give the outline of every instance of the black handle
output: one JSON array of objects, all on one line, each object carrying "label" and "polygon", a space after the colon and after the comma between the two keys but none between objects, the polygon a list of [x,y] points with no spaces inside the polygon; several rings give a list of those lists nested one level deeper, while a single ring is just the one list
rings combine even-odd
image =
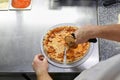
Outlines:
[{"label": "black handle", "polygon": [[[96,43],[97,41],[97,39],[95,38],[91,39],[89,39],[88,42],[91,42]],[[71,34],[74,39],[76,39],[75,34],[73,33]]]},{"label": "black handle", "polygon": [[109,6],[113,4],[115,4],[119,1],[115,0],[104,0],[103,3],[103,4],[105,7]]},{"label": "black handle", "polygon": [[89,39],[88,42],[91,42],[96,43],[97,41],[97,39],[95,38],[91,39]]}]

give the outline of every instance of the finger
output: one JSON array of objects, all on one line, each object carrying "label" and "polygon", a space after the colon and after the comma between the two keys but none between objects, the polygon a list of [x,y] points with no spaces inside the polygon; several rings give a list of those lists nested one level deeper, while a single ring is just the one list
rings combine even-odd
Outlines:
[{"label": "finger", "polygon": [[42,56],[42,54],[40,53],[35,56]]},{"label": "finger", "polygon": [[44,58],[43,61],[47,61],[47,58]]},{"label": "finger", "polygon": [[80,40],[76,39],[75,43],[78,44],[80,43]]},{"label": "finger", "polygon": [[43,55],[39,55],[38,58],[40,61],[43,61],[44,57]]},{"label": "finger", "polygon": [[37,54],[37,56],[36,54],[34,58],[39,58],[37,57],[43,55],[41,54]]},{"label": "finger", "polygon": [[45,57],[43,61],[45,64],[48,64],[48,61]]},{"label": "finger", "polygon": [[34,61],[38,61],[36,62],[41,61],[43,60],[43,55],[41,54],[37,54],[36,56],[35,54]]}]

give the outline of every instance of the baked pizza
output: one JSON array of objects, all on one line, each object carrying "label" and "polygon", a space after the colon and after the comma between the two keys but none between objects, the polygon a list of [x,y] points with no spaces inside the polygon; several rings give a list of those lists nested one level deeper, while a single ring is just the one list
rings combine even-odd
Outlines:
[{"label": "baked pizza", "polygon": [[[78,28],[74,26],[59,26],[61,27],[57,27],[53,29],[48,31],[46,35],[44,36],[43,43],[43,48],[45,53],[48,57],[49,58],[54,61],[59,63],[63,63],[64,61],[64,49],[66,46],[65,39],[64,41],[65,37],[66,36],[67,36],[76,31]],[[71,63],[79,60],[84,57],[87,53],[87,49],[88,50],[90,45],[89,42],[85,42],[87,43],[79,44],[78,45],[76,48],[67,48],[66,55],[66,63]]]}]

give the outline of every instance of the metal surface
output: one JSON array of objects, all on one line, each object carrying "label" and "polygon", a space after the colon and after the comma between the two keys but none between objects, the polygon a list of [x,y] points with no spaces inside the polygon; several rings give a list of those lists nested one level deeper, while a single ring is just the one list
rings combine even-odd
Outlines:
[{"label": "metal surface", "polygon": [[66,63],[67,58],[66,60],[66,54],[67,48],[65,46],[64,51],[64,55],[63,64],[67,64]]},{"label": "metal surface", "polygon": [[[32,9],[29,11],[0,11],[0,72],[33,72],[33,70],[31,64],[34,56],[39,53],[41,52],[40,49],[40,41],[44,31],[48,29],[50,27],[56,24],[65,23],[73,23],[81,25],[88,24],[97,24],[96,4],[96,1],[91,1],[86,0],[86,1],[77,0],[79,4],[76,5],[78,6],[62,6],[62,8],[60,9],[53,9],[55,10],[49,9],[49,0],[33,0],[32,3]],[[56,67],[56,66],[50,64],[49,67],[49,72],[78,72],[82,70],[90,67],[94,65],[99,62],[98,47],[98,43],[94,43],[95,49],[93,50],[93,54],[91,54],[91,57],[84,63],[80,66],[78,67],[65,69]]]}]

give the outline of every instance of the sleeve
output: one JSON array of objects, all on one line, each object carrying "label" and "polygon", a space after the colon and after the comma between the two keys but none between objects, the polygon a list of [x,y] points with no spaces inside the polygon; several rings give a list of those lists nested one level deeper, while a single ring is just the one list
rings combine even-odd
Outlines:
[{"label": "sleeve", "polygon": [[107,61],[102,61],[96,65],[91,68],[87,70],[85,70],[74,79],[75,80],[120,80],[120,54],[118,55],[117,55],[106,60]]}]

